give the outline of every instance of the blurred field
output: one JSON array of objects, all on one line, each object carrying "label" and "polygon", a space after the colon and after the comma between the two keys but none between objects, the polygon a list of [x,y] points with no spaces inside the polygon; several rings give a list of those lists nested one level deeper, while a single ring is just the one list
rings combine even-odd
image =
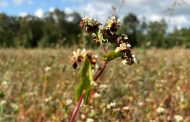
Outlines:
[{"label": "blurred field", "polygon": [[[93,104],[89,106],[82,106],[78,115],[79,121],[83,122],[93,120],[96,122],[124,122],[128,121],[133,122],[147,122],[153,120],[152,122],[181,121],[190,122],[190,50],[174,48],[169,50],[155,49],[141,50],[143,49],[135,49],[134,52],[139,62],[137,65],[129,66],[122,65],[119,59],[109,64],[107,70],[98,81],[96,86]],[[72,54],[72,50],[62,49],[47,49],[43,50],[39,49],[32,50],[16,49],[0,49],[0,122],[60,122],[58,121],[67,122],[76,103],[75,102],[74,92],[76,87],[77,79],[77,72],[72,70],[71,66],[69,63],[69,56]]]}]

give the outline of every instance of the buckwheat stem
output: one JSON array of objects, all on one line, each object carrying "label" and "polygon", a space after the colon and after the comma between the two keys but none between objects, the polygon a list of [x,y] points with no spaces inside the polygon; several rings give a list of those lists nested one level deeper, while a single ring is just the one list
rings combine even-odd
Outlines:
[{"label": "buckwheat stem", "polygon": [[105,69],[107,65],[108,61],[105,61],[101,69],[101,70],[98,71],[94,78],[94,81],[98,81],[97,80],[101,75]]},{"label": "buckwheat stem", "polygon": [[85,93],[83,93],[80,97],[79,101],[77,103],[77,105],[76,105],[71,117],[70,122],[74,122],[74,120],[79,109],[83,99],[85,95]]},{"label": "buckwheat stem", "polygon": [[[85,93],[85,91],[80,97],[78,103],[77,101],[77,105],[76,105],[71,117],[70,122],[74,122],[74,120],[79,109],[81,105],[83,98],[84,100]],[[108,61],[105,61],[102,67],[97,73],[94,77],[94,79],[93,77],[94,81],[98,81],[97,80],[101,75],[105,69],[107,65]]]}]

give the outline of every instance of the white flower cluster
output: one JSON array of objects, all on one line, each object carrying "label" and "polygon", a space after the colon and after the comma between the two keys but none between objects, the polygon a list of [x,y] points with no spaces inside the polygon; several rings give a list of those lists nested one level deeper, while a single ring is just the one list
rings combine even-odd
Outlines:
[{"label": "white flower cluster", "polygon": [[165,112],[165,108],[161,107],[158,107],[156,111],[158,114],[161,114]]},{"label": "white flower cluster", "polygon": [[114,102],[109,103],[111,104],[107,104],[106,108],[107,106],[107,109],[110,109],[116,106],[116,103]]},{"label": "white flower cluster", "polygon": [[81,50],[81,49],[76,50],[78,51],[73,51],[73,54],[71,58],[71,62],[73,66],[74,69],[76,69],[78,65],[78,63],[83,62],[85,60],[85,56],[89,56],[88,57],[92,65],[93,70],[95,68],[98,56],[99,55],[92,55],[91,51],[86,51],[86,49]]}]

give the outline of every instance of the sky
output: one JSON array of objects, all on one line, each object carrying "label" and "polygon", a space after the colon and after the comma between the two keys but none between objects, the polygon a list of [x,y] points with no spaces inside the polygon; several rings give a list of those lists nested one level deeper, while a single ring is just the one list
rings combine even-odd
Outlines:
[{"label": "sky", "polygon": [[[176,27],[178,28],[185,27],[190,27],[190,0],[0,0],[0,13],[5,13],[9,15],[18,16],[25,16],[29,14],[31,14],[41,18],[43,18],[45,12],[52,11],[56,8],[63,10],[67,13],[71,13],[75,11],[80,13],[82,17],[87,16],[95,18],[103,22],[105,22],[108,17],[112,15],[113,12],[112,7],[116,8],[116,10],[120,19],[122,20],[124,16],[131,12],[137,15],[137,17],[141,20],[145,19],[147,21],[158,21],[162,19],[165,19],[168,24],[170,30],[171,30]],[[172,5],[176,6],[174,11],[172,12],[166,10],[172,9]],[[121,1],[125,1],[124,3]],[[177,3],[175,2],[178,1]],[[120,10],[118,9],[121,8]]]}]

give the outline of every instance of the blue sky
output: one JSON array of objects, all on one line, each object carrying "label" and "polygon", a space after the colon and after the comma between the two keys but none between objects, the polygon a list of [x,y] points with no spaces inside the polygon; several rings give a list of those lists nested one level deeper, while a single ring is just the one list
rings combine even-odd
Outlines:
[{"label": "blue sky", "polygon": [[76,1],[70,0],[72,1],[68,0],[0,0],[0,12],[2,12],[6,13],[10,15],[20,15],[20,13],[36,14],[35,13],[36,11],[40,9],[44,11],[42,12],[46,12],[48,11],[52,8],[59,8],[63,10],[68,7],[71,8],[75,7],[83,3],[81,2]]},{"label": "blue sky", "polygon": [[[28,14],[31,14],[39,17],[43,17],[44,13],[48,11],[52,11],[53,9],[58,8],[65,11],[66,13],[70,13],[74,11],[80,12],[79,13],[83,16],[88,16],[104,21],[112,14],[112,6],[118,8],[121,6],[122,0],[0,0],[0,13],[3,12],[9,15],[24,16]],[[190,25],[190,0],[125,0],[123,7],[119,13],[119,16],[121,19],[130,12],[131,12],[135,13],[138,17],[138,18],[142,20],[145,16],[147,21],[158,21],[162,19],[164,19],[168,22],[169,26],[171,29],[175,27],[179,28],[184,27],[189,27]],[[172,14],[169,12],[165,12],[169,7],[170,9],[172,5],[176,5],[175,10]]]}]

